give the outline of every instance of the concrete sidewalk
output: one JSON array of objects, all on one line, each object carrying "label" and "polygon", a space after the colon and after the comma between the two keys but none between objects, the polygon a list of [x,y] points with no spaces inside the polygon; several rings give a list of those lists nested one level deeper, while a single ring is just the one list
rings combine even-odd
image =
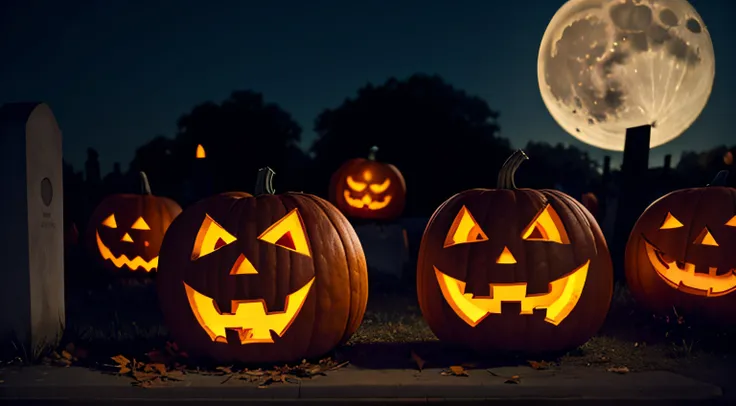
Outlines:
[{"label": "concrete sidewalk", "polygon": [[[258,388],[255,384],[236,379],[225,380],[226,376],[185,375],[183,380],[152,388],[133,387],[130,378],[111,375],[79,367],[30,366],[0,369],[0,401],[36,401],[40,404],[53,404],[55,400],[67,404],[100,404],[104,401],[173,403],[184,401],[188,404],[239,403],[247,401],[249,405],[265,402],[288,403],[297,400],[328,401],[371,400],[375,403],[397,402],[404,403],[428,403],[468,400],[498,403],[518,403],[525,400],[569,404],[575,401],[637,402],[684,401],[691,405],[693,401],[712,401],[722,399],[723,393],[720,387],[668,372],[658,371],[618,374],[590,368],[576,368],[566,367],[562,370],[537,370],[524,366],[469,370],[469,377],[443,376],[440,369],[426,369],[421,372],[410,370],[379,370],[361,369],[351,366],[311,379],[302,380],[295,383],[276,383],[264,388]],[[507,377],[518,376],[518,383],[507,383]]]}]

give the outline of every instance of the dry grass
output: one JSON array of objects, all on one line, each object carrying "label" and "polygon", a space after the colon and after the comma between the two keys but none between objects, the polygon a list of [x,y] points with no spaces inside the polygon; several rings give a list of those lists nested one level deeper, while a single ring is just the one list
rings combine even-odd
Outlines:
[{"label": "dry grass", "polygon": [[[727,359],[734,351],[728,340],[733,331],[715,331],[707,327],[693,325],[674,314],[668,318],[656,318],[637,308],[625,288],[617,288],[609,316],[601,333],[579,348],[566,354],[551,355],[540,360],[556,362],[560,366],[586,366],[596,368],[626,367],[631,370],[668,370],[679,371],[708,368],[728,368]],[[416,360],[411,357],[417,354],[430,366],[443,367],[454,365],[526,363],[526,359],[512,356],[507,359],[485,359],[462,350],[452,349],[437,340],[423,319],[413,289],[397,290],[395,282],[382,283],[372,283],[369,304],[362,325],[346,345],[335,352],[335,357],[363,367],[376,368],[416,368]],[[162,325],[154,288],[151,284],[127,286],[107,285],[89,287],[80,292],[68,292],[67,327],[62,346],[72,343],[98,358],[108,358],[119,353],[137,358],[154,348],[163,348],[169,339],[167,330]]]}]

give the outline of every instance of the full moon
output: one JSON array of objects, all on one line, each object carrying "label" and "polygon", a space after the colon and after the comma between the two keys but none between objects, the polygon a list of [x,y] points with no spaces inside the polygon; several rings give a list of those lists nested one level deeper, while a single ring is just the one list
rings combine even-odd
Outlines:
[{"label": "full moon", "polygon": [[715,73],[714,51],[710,36],[702,19],[686,0],[570,0],[557,11],[545,31],[538,55],[538,80],[542,97],[547,108],[558,124],[571,135],[588,144],[604,149],[618,151],[623,150],[626,128],[652,124],[650,149],[659,146],[679,136],[692,124],[705,107],[712,89]]}]

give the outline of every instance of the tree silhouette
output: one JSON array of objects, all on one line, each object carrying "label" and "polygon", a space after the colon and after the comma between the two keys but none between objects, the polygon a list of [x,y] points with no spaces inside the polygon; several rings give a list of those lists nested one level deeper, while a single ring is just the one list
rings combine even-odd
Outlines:
[{"label": "tree silhouette", "polygon": [[446,83],[438,76],[416,74],[405,80],[390,79],[381,86],[367,85],[359,90],[356,98],[347,100],[335,110],[326,110],[317,117],[315,127],[318,137],[310,150],[316,155],[313,179],[320,182],[316,192],[322,194],[326,193],[330,176],[345,160],[360,156],[365,156],[373,145],[379,146],[381,151],[377,159],[394,164],[402,171],[407,183],[407,203],[406,214],[428,216],[443,201],[461,190],[474,187],[494,187],[499,167],[511,151],[508,141],[496,136],[500,129],[497,123],[498,113],[490,109],[486,102]]},{"label": "tree silhouette", "polygon": [[[733,161],[733,157],[736,152],[736,145],[729,148],[723,145],[702,152],[686,151],[682,153],[675,171],[680,179],[680,187],[701,187],[707,184],[721,170],[728,170],[731,172],[725,184],[736,188],[736,166]],[[728,158],[728,152],[731,152],[731,159]]]},{"label": "tree silhouette", "polygon": [[182,183],[184,179],[180,170],[176,165],[176,160],[174,156],[174,152],[177,148],[174,140],[160,135],[152,140],[140,147],[136,149],[134,158],[130,164],[125,186],[127,192],[138,193],[140,189],[139,184],[139,172],[144,171],[152,184],[156,185],[156,195],[175,197],[181,192]]},{"label": "tree silhouette", "polygon": [[[178,132],[173,150],[176,162],[173,166],[184,179],[191,179],[200,182],[210,181],[210,186],[207,190],[213,193],[234,190],[251,191],[253,178],[260,167],[269,166],[279,173],[279,189],[299,187],[298,182],[292,181],[298,178],[298,168],[294,166],[294,155],[303,154],[298,147],[301,134],[301,128],[288,113],[275,104],[265,102],[262,94],[251,91],[236,91],[220,104],[209,102],[197,106],[178,120]],[[195,163],[195,154],[198,143],[206,149],[206,166]]]},{"label": "tree silhouette", "polygon": [[520,167],[517,179],[520,186],[540,189],[545,188],[557,188],[578,199],[586,192],[596,192],[600,182],[600,165],[589,157],[588,153],[576,147],[559,143],[553,146],[548,143],[529,141],[524,150],[530,158],[528,163]]}]

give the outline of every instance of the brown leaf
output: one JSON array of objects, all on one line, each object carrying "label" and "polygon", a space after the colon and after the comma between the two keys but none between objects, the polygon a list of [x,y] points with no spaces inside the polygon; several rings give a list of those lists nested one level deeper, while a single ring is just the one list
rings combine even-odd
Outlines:
[{"label": "brown leaf", "polygon": [[620,366],[622,367],[612,367],[607,369],[608,372],[611,372],[621,374],[625,374],[630,372],[629,368],[625,366]]},{"label": "brown leaf", "polygon": [[161,375],[167,375],[167,371],[166,366],[162,363],[153,363],[147,365],[150,366],[153,371],[157,372]]},{"label": "brown leaf", "polygon": [[461,366],[450,366],[448,370],[442,372],[442,375],[451,376],[465,376],[465,377],[469,376],[469,373]]},{"label": "brown leaf", "polygon": [[158,375],[154,373],[148,372],[137,371],[133,371],[132,375],[135,380],[140,381],[152,380],[159,377],[158,376]]},{"label": "brown leaf", "polygon": [[231,374],[233,373],[232,368],[232,366],[224,367],[226,366],[219,366],[215,368],[217,369],[216,370],[221,372],[223,374]]},{"label": "brown leaf", "polygon": [[418,369],[420,372],[422,371],[425,364],[425,361],[418,355],[412,350],[411,353],[411,357],[417,365]]},{"label": "brown leaf", "polygon": [[520,382],[520,376],[516,375],[515,375],[508,378],[504,381],[504,383],[509,384],[519,384]]},{"label": "brown leaf", "polygon": [[550,365],[550,363],[545,361],[536,361],[531,360],[527,361],[532,369],[539,370],[544,370],[549,369]]},{"label": "brown leaf", "polygon": [[114,361],[120,366],[127,366],[131,364],[130,360],[129,360],[125,357],[122,355],[117,355],[113,357],[110,358]]},{"label": "brown leaf", "polygon": [[122,374],[127,374],[132,371],[131,370],[131,369],[126,366],[120,366],[118,373],[119,374],[124,375]]}]

